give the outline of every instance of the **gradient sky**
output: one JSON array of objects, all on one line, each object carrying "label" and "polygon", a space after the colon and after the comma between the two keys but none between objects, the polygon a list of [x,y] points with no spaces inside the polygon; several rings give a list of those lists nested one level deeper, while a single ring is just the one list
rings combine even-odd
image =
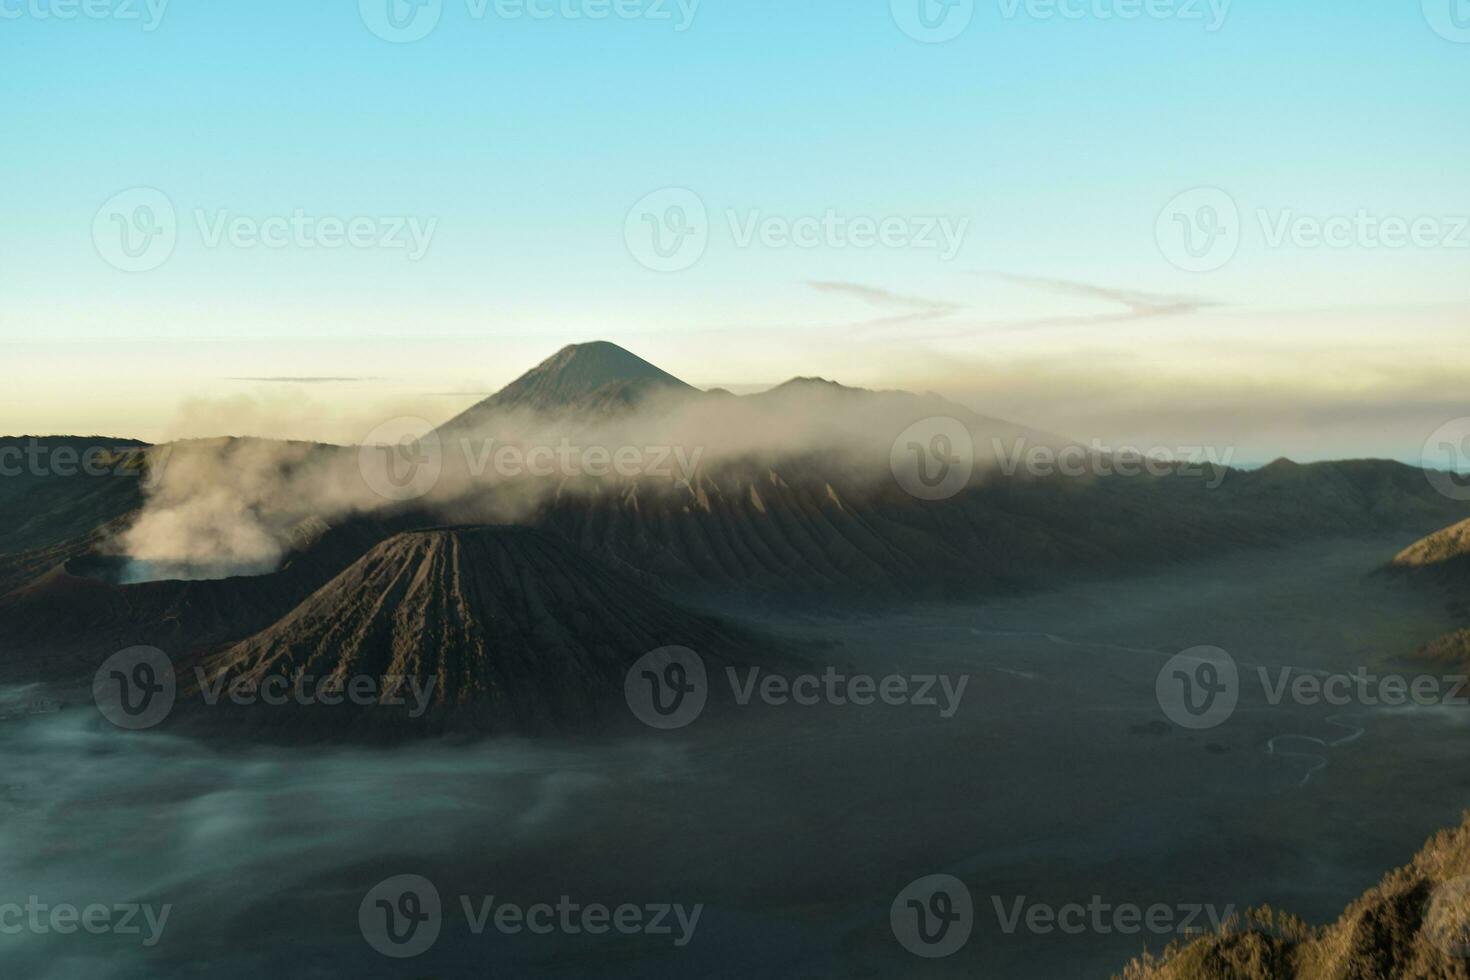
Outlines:
[{"label": "gradient sky", "polygon": [[[443,0],[436,29],[414,43],[389,43],[368,28],[389,0],[225,3],[172,0],[154,25],[143,0],[89,0],[110,17],[60,20],[68,0],[0,0],[0,167],[0,347],[9,368],[0,396],[0,432],[81,431],[154,438],[226,432],[352,440],[393,414],[446,418],[569,341],[613,339],[696,384],[756,385],[817,373],[855,384],[934,388],[984,412],[1110,442],[1230,443],[1242,459],[1376,454],[1411,459],[1436,425],[1470,411],[1470,228],[1459,247],[1273,247],[1257,214],[1434,218],[1447,236],[1470,210],[1470,10],[1462,0],[1237,0],[1219,23],[1207,2],[1157,0],[1172,16],[1123,19],[1129,0],[1067,0],[1072,17],[1008,0],[976,0],[969,26],[947,43],[923,43],[903,31],[915,0],[703,0],[685,22],[690,1],[622,0],[639,18],[473,16],[473,0]],[[289,216],[298,209],[312,216],[437,221],[427,252],[416,262],[400,249],[210,247],[199,215]],[[954,257],[919,248],[740,247],[726,211],[741,215],[969,221]],[[639,264],[624,229],[635,202],[667,186],[693,190],[708,211],[709,247],[693,267],[663,274]],[[138,186],[161,190],[177,214],[177,248],[158,269],[128,273],[108,265],[93,236],[100,207]],[[1238,253],[1221,268],[1191,273],[1172,264],[1156,225],[1169,202],[1193,188],[1223,188],[1241,213]],[[598,0],[535,0],[551,10],[585,11]]]}]

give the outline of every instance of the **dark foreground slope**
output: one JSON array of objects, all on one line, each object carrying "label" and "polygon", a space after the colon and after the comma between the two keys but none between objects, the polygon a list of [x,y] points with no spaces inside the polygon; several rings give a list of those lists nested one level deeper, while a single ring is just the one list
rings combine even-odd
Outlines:
[{"label": "dark foreground slope", "polygon": [[145,444],[133,440],[96,437],[46,436],[0,436],[0,533],[0,556],[44,548],[88,533],[142,506],[144,487],[155,464]]},{"label": "dark foreground slope", "polygon": [[693,648],[712,666],[771,657],[754,639],[708,617],[691,613],[547,534],[525,527],[477,527],[418,531],[397,535],[377,546],[269,628],[203,660],[203,688],[242,683],[251,689],[271,678],[390,678],[403,690],[429,691],[426,711],[418,718],[387,704],[335,712],[319,704],[302,711],[254,708],[252,721],[258,725],[339,729],[362,720],[376,729],[521,731],[581,729],[627,713],[623,695],[626,672],[642,656],[667,645]]},{"label": "dark foreground slope", "polygon": [[1439,834],[1407,865],[1388,874],[1381,883],[1354,902],[1332,926],[1313,928],[1292,916],[1268,909],[1255,910],[1222,932],[1170,949],[1159,957],[1146,956],[1126,967],[1121,980],[1465,980],[1470,974],[1470,818],[1469,814],[1459,827]]}]

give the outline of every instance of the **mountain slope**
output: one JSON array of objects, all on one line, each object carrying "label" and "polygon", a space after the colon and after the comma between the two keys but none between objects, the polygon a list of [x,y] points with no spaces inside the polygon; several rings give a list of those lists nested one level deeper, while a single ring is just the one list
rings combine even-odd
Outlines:
[{"label": "mountain slope", "polygon": [[[553,536],[525,527],[440,528],[399,534],[383,542],[269,628],[206,659],[209,682],[243,678],[254,683],[276,675],[406,677],[426,686],[432,680],[432,707],[423,725],[432,730],[469,728],[486,731],[580,728],[620,707],[625,673],[638,658],[662,646],[688,646],[713,663],[737,662],[740,637],[715,620],[688,612],[598,563]],[[344,716],[318,710],[287,719],[290,724],[339,725]],[[395,725],[406,720],[385,710],[375,712],[373,724]]]},{"label": "mountain slope", "polygon": [[1459,827],[1437,834],[1409,864],[1388,874],[1381,883],[1354,902],[1333,925],[1318,930],[1289,915],[1267,909],[1251,911],[1244,923],[1235,923],[1221,933],[1176,946],[1159,956],[1145,956],[1126,967],[1121,980],[1466,980],[1470,975],[1466,957],[1470,952],[1470,816]]},{"label": "mountain slope", "polygon": [[[1450,607],[1462,621],[1470,622],[1470,520],[1465,520],[1427,536],[1400,552],[1387,567],[1389,571],[1411,576],[1416,581],[1425,581],[1430,587],[1443,591],[1450,600]],[[1470,666],[1470,626],[1438,637],[1424,644],[1417,652],[1418,659],[1439,667],[1459,670]]]},{"label": "mountain slope", "polygon": [[565,347],[494,395],[446,423],[444,430],[475,428],[500,414],[522,412],[550,415],[596,413],[635,406],[654,393],[669,392],[696,395],[698,390],[619,346],[604,340]]},{"label": "mountain slope", "polygon": [[0,437],[0,526],[0,556],[48,547],[87,533],[141,506],[143,484],[158,461],[150,459],[146,444],[133,440],[96,437]]},{"label": "mountain slope", "polygon": [[1391,563],[1392,568],[1417,572],[1428,572],[1447,582],[1470,582],[1470,518],[1429,535],[1399,553]]}]

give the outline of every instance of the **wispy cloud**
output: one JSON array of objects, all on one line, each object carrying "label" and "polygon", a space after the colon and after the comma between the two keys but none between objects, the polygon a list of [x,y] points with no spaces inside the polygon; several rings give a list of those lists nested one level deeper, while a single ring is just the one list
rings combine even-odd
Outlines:
[{"label": "wispy cloud", "polygon": [[371,382],[382,381],[386,379],[374,377],[301,377],[279,376],[268,376],[264,377],[228,377],[223,380],[242,382],[300,384],[325,384]]},{"label": "wispy cloud", "polygon": [[[1123,308],[1099,312],[956,324],[955,328],[903,333],[906,339],[949,339],[1000,331],[1017,331],[1128,323],[1141,320],[1184,315],[1223,305],[1213,300],[1187,295],[1153,293],[1145,291],[1103,286],[1057,278],[1026,276],[981,271],[976,275],[1074,298],[1093,300]],[[949,318],[966,308],[960,303],[911,295],[857,283],[834,281],[808,281],[806,285],[821,292],[853,298],[877,308],[892,311],[890,315],[844,325],[843,329],[852,330],[922,324]]]},{"label": "wispy cloud", "polygon": [[1182,315],[1221,305],[1215,301],[1198,297],[1173,294],[1159,294],[1142,291],[1101,286],[1056,278],[1023,276],[1001,273],[978,273],[984,276],[1069,296],[1093,299],[1125,307],[1121,311],[1069,316],[1038,318],[1009,322],[1011,328],[1085,325],[1095,323],[1116,323],[1156,317]]},{"label": "wispy cloud", "polygon": [[940,319],[958,311],[964,307],[952,302],[900,294],[884,289],[856,283],[833,281],[810,281],[805,284],[820,292],[851,297],[877,308],[894,311],[891,315],[851,324],[851,328],[866,328]]}]

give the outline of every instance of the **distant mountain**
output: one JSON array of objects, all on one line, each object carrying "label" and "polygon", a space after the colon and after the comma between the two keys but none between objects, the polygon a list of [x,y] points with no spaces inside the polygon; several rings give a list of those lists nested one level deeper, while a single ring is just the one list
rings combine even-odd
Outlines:
[{"label": "distant mountain", "polygon": [[1470,974],[1470,857],[1470,817],[1457,828],[1439,833],[1405,866],[1394,871],[1348,907],[1335,924],[1318,929],[1289,914],[1270,909],[1255,910],[1220,933],[1177,945],[1157,957],[1146,955],[1126,967],[1119,980],[1465,980]]},{"label": "distant mountain", "polygon": [[[431,730],[523,731],[580,729],[612,716],[627,717],[622,695],[626,671],[642,656],[664,646],[692,647],[711,665],[746,662],[753,644],[742,631],[686,610],[552,535],[520,526],[433,529],[399,534],[379,544],[270,627],[206,660],[210,683],[277,676],[390,676],[411,678],[423,687],[433,680],[432,708],[419,726]],[[256,712],[260,721],[339,728],[354,713],[314,710],[292,717],[269,711]],[[370,712],[373,726],[409,726],[412,721],[387,709]]]},{"label": "distant mountain", "polygon": [[543,415],[587,413],[635,406],[654,393],[699,394],[697,389],[619,346],[604,340],[567,346],[489,398],[479,403],[446,424],[445,429],[475,428],[498,414],[509,412],[530,412]]}]

